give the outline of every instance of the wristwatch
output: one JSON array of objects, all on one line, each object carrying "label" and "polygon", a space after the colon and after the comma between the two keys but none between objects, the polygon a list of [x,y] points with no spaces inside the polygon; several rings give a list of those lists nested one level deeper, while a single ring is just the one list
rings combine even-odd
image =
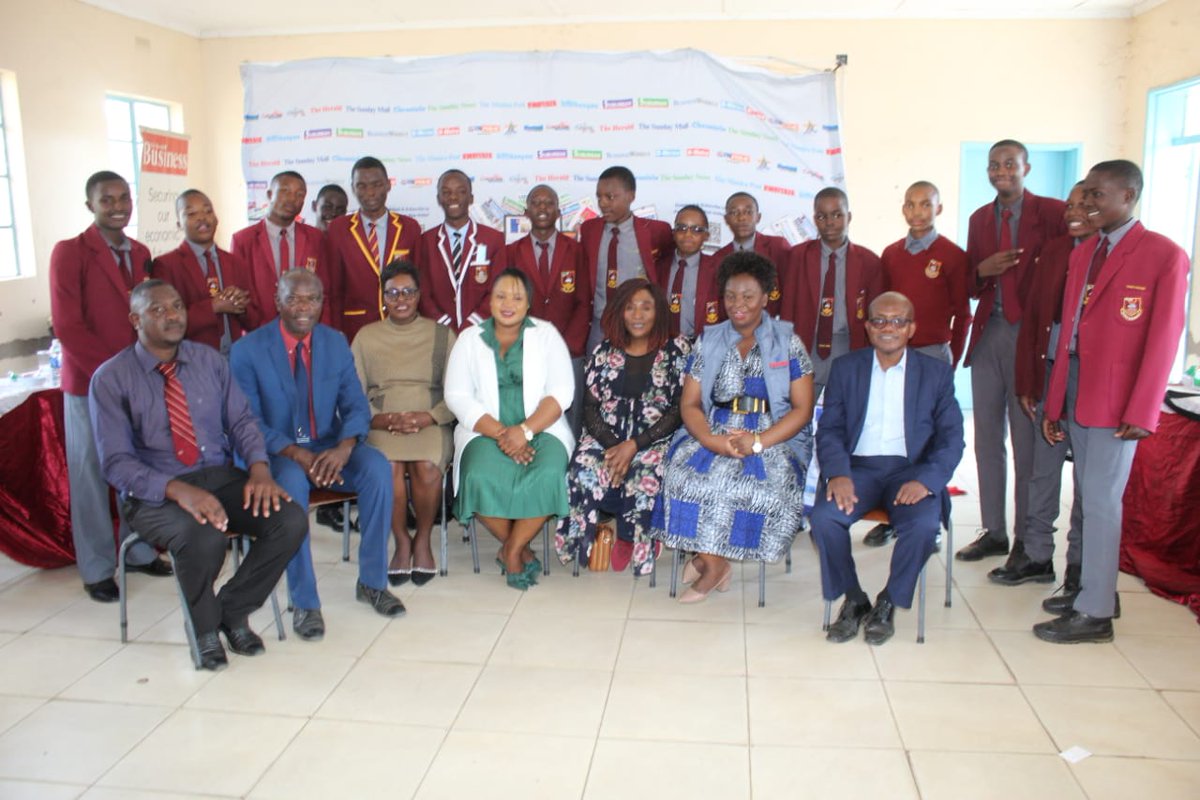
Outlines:
[{"label": "wristwatch", "polygon": [[751,448],[752,454],[761,454],[764,448],[759,433],[754,433],[754,441]]},{"label": "wristwatch", "polygon": [[521,423],[520,427],[524,434],[525,440],[530,443],[534,437],[534,433],[525,423]]}]

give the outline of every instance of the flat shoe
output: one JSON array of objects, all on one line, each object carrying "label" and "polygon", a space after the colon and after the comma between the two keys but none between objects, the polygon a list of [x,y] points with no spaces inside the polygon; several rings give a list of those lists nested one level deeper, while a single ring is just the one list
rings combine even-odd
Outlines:
[{"label": "flat shoe", "polygon": [[120,599],[119,589],[115,581],[111,577],[101,581],[89,584],[85,582],[84,587],[85,591],[91,599],[97,602],[107,603],[116,602]]},{"label": "flat shoe", "polygon": [[126,572],[132,572],[144,574],[156,577],[168,577],[173,575],[174,571],[170,563],[160,558],[156,557],[151,561],[141,565],[126,564]]},{"label": "flat shoe", "polygon": [[372,606],[377,613],[386,617],[397,617],[405,615],[406,610],[401,600],[393,595],[385,589],[374,589],[365,585],[360,579],[356,585],[356,599]]},{"label": "flat shoe", "polygon": [[200,663],[198,668],[211,671],[217,671],[225,668],[228,664],[227,656],[216,631],[197,635],[196,640]]},{"label": "flat shoe", "polygon": [[399,586],[409,581],[413,571],[408,569],[394,570],[388,569],[388,583],[392,586]]},{"label": "flat shoe", "polygon": [[297,636],[305,641],[320,641],[326,633],[322,614],[320,609],[302,609],[296,608],[293,613],[293,629]]},{"label": "flat shoe", "polygon": [[681,579],[684,584],[689,584],[698,579],[701,575],[700,571],[694,566],[695,558],[687,560],[684,565]]},{"label": "flat shoe", "polygon": [[417,586],[423,586],[434,578],[437,574],[436,568],[428,568],[414,567],[412,571],[412,582]]},{"label": "flat shoe", "polygon": [[240,655],[249,656],[255,656],[265,652],[265,647],[262,639],[245,623],[236,626],[232,626],[222,623],[219,627],[219,631],[225,635],[231,651]]}]

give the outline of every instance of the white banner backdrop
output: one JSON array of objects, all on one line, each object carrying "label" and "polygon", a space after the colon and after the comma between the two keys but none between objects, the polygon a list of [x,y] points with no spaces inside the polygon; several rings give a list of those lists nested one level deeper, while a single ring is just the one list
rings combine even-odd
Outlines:
[{"label": "white banner backdrop", "polygon": [[474,219],[505,230],[511,240],[520,234],[525,195],[536,183],[550,183],[560,195],[565,231],[598,214],[594,196],[597,177],[606,166],[627,165],[638,178],[635,214],[672,221],[677,208],[694,202],[709,211],[712,249],[729,241],[722,222],[725,199],[735,191],[748,191],[758,199],[765,229],[797,243],[816,234],[809,219],[812,197],[821,187],[844,184],[834,74],[786,76],[735,66],[694,49],[665,52],[599,53],[566,52],[484,53],[421,59],[322,59],[242,66],[245,100],[243,159],[251,220],[265,215],[267,184],[274,173],[290,169],[305,175],[311,201],[321,184],[337,183],[349,190],[351,165],[361,156],[373,155],[385,162],[393,185],[388,205],[429,227],[442,221],[435,197],[437,177],[448,168],[462,168],[474,181]]}]

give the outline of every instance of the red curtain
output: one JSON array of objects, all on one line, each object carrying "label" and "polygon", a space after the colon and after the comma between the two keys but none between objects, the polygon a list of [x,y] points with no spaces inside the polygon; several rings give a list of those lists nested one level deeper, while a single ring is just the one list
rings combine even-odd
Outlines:
[{"label": "red curtain", "polygon": [[1163,413],[1157,432],[1138,445],[1124,499],[1120,569],[1144,580],[1151,592],[1187,606],[1200,618],[1200,423],[1176,414]]}]

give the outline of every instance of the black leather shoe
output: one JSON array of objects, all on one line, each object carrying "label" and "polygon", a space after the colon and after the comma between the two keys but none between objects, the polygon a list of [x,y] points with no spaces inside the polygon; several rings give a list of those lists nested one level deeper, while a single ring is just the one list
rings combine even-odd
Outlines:
[{"label": "black leather shoe", "polygon": [[199,652],[201,669],[216,671],[223,669],[228,665],[227,657],[217,632],[208,633],[197,635],[197,644]]},{"label": "black leather shoe", "polygon": [[341,504],[330,504],[322,506],[317,509],[315,518],[317,523],[332,528],[337,531],[342,531],[344,517]]},{"label": "black leather shoe", "polygon": [[356,600],[370,604],[379,614],[388,617],[397,617],[405,615],[406,610],[401,600],[385,589],[374,589],[363,584],[360,579],[356,585]]},{"label": "black leather shoe", "polygon": [[135,565],[126,563],[126,572],[132,572],[145,574],[157,577],[168,577],[174,574],[173,569],[169,562],[161,558],[156,557],[151,561],[145,564]]},{"label": "black leather shoe", "polygon": [[[1065,592],[1061,594],[1052,596],[1043,601],[1042,606],[1043,610],[1057,616],[1067,615],[1074,611],[1074,603],[1079,593],[1078,589],[1073,592]],[[1116,593],[1114,601],[1114,609],[1113,618],[1120,618],[1121,614],[1119,593]]]},{"label": "black leather shoe", "polygon": [[223,623],[218,628],[225,636],[228,642],[230,650],[237,654],[247,656],[254,656],[265,652],[265,647],[262,639],[244,623],[238,626],[229,626]]},{"label": "black leather shoe", "polygon": [[118,586],[113,578],[108,578],[96,583],[84,584],[85,591],[91,599],[97,602],[108,603],[117,602],[120,597]]},{"label": "black leather shoe", "polygon": [[320,609],[304,609],[296,608],[293,612],[293,631],[304,641],[320,641],[326,632],[322,614]]},{"label": "black leather shoe", "polygon": [[894,620],[895,606],[886,596],[880,595],[866,617],[864,638],[867,643],[873,645],[881,645],[890,639],[894,633]]},{"label": "black leather shoe", "polygon": [[977,539],[960,550],[955,555],[955,559],[969,562],[981,560],[986,557],[1009,554],[1008,540],[1002,535],[993,535],[990,531],[983,529]]},{"label": "black leather shoe", "polygon": [[1043,563],[1032,561],[1024,551],[1017,552],[1015,547],[1014,551],[1003,566],[991,570],[988,574],[989,581],[1006,586],[1015,586],[1029,582],[1042,583],[1051,583],[1055,581],[1056,575],[1052,561],[1048,560]]},{"label": "black leather shoe", "polygon": [[865,536],[863,540],[864,545],[872,547],[878,547],[882,546],[895,537],[895,531],[894,527],[881,523],[872,528]]},{"label": "black leather shoe", "polygon": [[871,610],[870,601],[853,602],[848,599],[843,603],[836,619],[830,626],[826,634],[827,641],[838,643],[849,641],[857,636],[863,621]]},{"label": "black leather shoe", "polygon": [[1070,614],[1048,621],[1033,625],[1033,633],[1043,641],[1062,644],[1087,643],[1101,643],[1113,641],[1114,636],[1111,618],[1092,617],[1081,612],[1073,611]]},{"label": "black leather shoe", "polygon": [[1068,563],[1065,571],[1063,591],[1077,593],[1081,587],[1081,564],[1072,564]]}]

